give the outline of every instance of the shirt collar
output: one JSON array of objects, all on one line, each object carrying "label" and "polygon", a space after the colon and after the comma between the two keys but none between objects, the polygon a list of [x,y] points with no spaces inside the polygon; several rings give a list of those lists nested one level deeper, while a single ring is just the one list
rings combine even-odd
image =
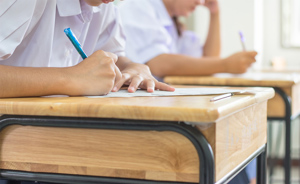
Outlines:
[{"label": "shirt collar", "polygon": [[96,13],[100,11],[100,7],[101,5],[97,7],[93,7],[89,5],[83,0],[57,0],[57,7],[59,15],[62,17],[72,16],[77,15],[81,15],[82,20],[85,22],[87,22],[91,20],[93,12],[94,13]]},{"label": "shirt collar", "polygon": [[171,26],[173,25],[173,21],[168,12],[162,0],[150,0],[150,2],[154,5],[152,6],[156,9],[156,13],[161,21],[161,23],[165,26]]}]

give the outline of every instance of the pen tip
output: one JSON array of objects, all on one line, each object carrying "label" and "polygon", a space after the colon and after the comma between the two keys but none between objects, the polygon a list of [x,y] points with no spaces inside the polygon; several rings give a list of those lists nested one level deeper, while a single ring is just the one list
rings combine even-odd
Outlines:
[{"label": "pen tip", "polygon": [[239,34],[242,42],[246,41],[245,40],[244,36],[242,31],[239,31]]}]

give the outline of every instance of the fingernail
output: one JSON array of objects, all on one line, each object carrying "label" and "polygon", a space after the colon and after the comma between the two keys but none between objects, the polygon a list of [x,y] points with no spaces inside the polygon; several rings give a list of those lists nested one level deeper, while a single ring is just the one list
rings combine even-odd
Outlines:
[{"label": "fingernail", "polygon": [[152,88],[148,88],[147,91],[150,92],[154,92],[154,89]]},{"label": "fingernail", "polygon": [[111,90],[113,91],[117,91],[117,87],[116,86]]},{"label": "fingernail", "polygon": [[133,87],[129,87],[128,90],[130,92],[134,92],[134,88]]}]

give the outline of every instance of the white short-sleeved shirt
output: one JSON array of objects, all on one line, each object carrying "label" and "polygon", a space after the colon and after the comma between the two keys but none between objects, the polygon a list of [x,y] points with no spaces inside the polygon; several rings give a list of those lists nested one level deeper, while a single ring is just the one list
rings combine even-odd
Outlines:
[{"label": "white short-sleeved shirt", "polygon": [[167,53],[172,54],[182,54],[195,57],[202,57],[202,45],[199,38],[196,34],[190,31],[185,31],[179,38],[176,27],[172,19],[169,15],[162,1],[163,0],[126,0],[121,3],[120,7],[120,11],[126,37],[126,54],[132,61],[140,63],[145,63],[158,55]]},{"label": "white short-sleeved shirt", "polygon": [[123,32],[120,23],[120,19],[117,11],[115,7],[112,3],[107,4],[103,4],[97,7],[93,7],[85,3],[85,0],[1,0],[0,3],[0,64],[4,65],[17,66],[46,67],[60,67],[73,66],[82,60],[79,54],[64,33],[64,29],[70,27],[78,39],[87,55],[91,55],[96,50],[103,50],[114,53],[120,56],[124,56],[125,41]]}]

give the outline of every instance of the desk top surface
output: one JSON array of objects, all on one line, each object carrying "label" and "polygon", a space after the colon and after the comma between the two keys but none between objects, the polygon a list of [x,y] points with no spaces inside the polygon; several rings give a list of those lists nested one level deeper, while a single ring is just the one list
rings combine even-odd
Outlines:
[{"label": "desk top surface", "polygon": [[256,71],[267,72],[275,72],[290,73],[300,73],[300,66],[288,66],[290,67],[281,68],[265,67],[264,67],[261,69],[260,69]]},{"label": "desk top surface", "polygon": [[292,72],[268,70],[269,71],[254,71],[248,72],[244,74],[227,74],[223,73],[210,76],[171,76],[164,78],[165,82],[172,84],[182,84],[203,85],[222,85],[227,86],[225,85],[234,86],[257,86],[280,87],[290,87],[296,84],[300,84],[300,72]]},{"label": "desk top surface", "polygon": [[144,97],[122,98],[98,98],[76,97],[47,97],[25,98],[10,98],[0,99],[0,114],[25,115],[50,116],[81,117],[115,118],[120,119],[154,120],[161,121],[174,121],[199,122],[215,122],[220,119],[239,110],[252,105],[269,99],[274,96],[274,90],[270,88],[242,88],[249,90],[254,91],[256,95],[235,95],[229,98],[220,100],[215,102],[210,102],[211,98],[218,95],[200,96],[184,96],[162,97]]}]

